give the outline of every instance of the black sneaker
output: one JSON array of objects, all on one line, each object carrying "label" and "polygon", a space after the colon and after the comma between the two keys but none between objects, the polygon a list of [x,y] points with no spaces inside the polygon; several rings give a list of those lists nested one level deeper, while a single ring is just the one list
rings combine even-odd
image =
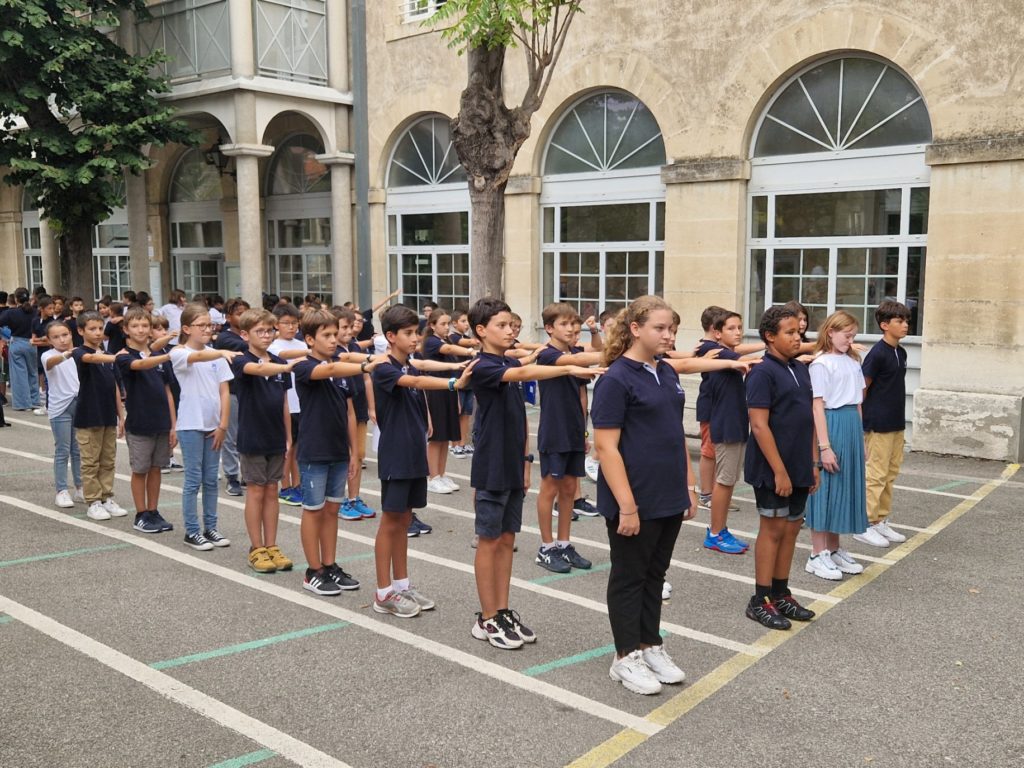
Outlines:
[{"label": "black sneaker", "polygon": [[595,505],[591,503],[587,498],[584,497],[574,500],[573,510],[574,512],[587,517],[595,517],[599,515],[599,513]]},{"label": "black sneaker", "polygon": [[587,570],[592,567],[592,562],[581,556],[571,544],[566,547],[557,549],[560,555],[571,567],[579,569]]},{"label": "black sneaker", "polygon": [[148,511],[144,511],[136,513],[133,524],[133,528],[140,532],[148,534],[154,534],[158,533],[162,530],[152,517],[152,513]]},{"label": "black sneaker", "polygon": [[335,563],[333,564],[324,566],[324,570],[329,578],[342,590],[348,591],[360,588],[360,582],[342,569]]},{"label": "black sneaker", "polygon": [[773,599],[772,603],[776,610],[783,616],[792,620],[805,622],[809,621],[815,617],[815,612],[802,606],[795,600],[791,594],[786,595]]},{"label": "black sneaker", "polygon": [[511,609],[506,608],[498,611],[498,618],[526,643],[534,643],[537,639],[536,633],[531,629],[522,623],[521,618],[517,612]]},{"label": "black sneaker", "polygon": [[540,547],[534,561],[543,568],[556,573],[563,574],[571,572],[571,565],[561,554],[561,552],[557,546],[553,545],[550,548]]},{"label": "black sneaker", "polygon": [[411,527],[415,527],[419,533],[424,535],[432,533],[432,526],[420,520],[414,511],[412,514],[412,520]]},{"label": "black sneaker", "polygon": [[232,496],[242,496],[244,493],[242,486],[237,476],[231,475],[227,475],[227,493]]},{"label": "black sneaker", "polygon": [[206,539],[202,533],[196,533],[194,534],[186,534],[184,538],[185,544],[196,550],[205,551],[212,550],[214,546],[210,541]]},{"label": "black sneaker", "polygon": [[163,518],[159,511],[160,510],[152,510],[150,514],[151,516],[151,520],[160,527],[160,532],[174,531],[174,525]]},{"label": "black sneaker", "polygon": [[766,596],[763,601],[759,602],[752,598],[748,603],[745,614],[749,618],[759,623],[766,628],[780,630],[788,630],[791,626],[791,622],[785,617],[781,615],[769,599]]},{"label": "black sneaker", "polygon": [[414,515],[414,519],[409,525],[407,529],[407,537],[410,538],[418,537],[420,534],[420,530],[415,518],[415,512]]},{"label": "black sneaker", "polygon": [[230,540],[223,536],[215,529],[208,529],[203,532],[203,536],[216,547],[226,547],[230,546]]},{"label": "black sneaker", "polygon": [[329,596],[336,596],[341,593],[341,589],[329,576],[325,568],[316,571],[307,568],[303,584],[303,588],[318,595]]}]

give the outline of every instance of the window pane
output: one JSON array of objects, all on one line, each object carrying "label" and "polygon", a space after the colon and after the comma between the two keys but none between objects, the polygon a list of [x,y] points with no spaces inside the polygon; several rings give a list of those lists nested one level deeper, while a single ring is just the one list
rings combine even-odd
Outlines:
[{"label": "window pane", "polygon": [[629,272],[634,275],[640,273],[647,274],[649,270],[649,254],[646,252],[633,252],[628,255],[628,264]]},{"label": "window pane", "polygon": [[913,235],[918,234],[927,234],[928,230],[928,216],[930,192],[930,188],[924,187],[922,188],[911,188],[910,197],[909,234]]},{"label": "window pane", "polygon": [[397,224],[397,216],[393,215],[387,216],[388,228],[388,245],[398,245]]},{"label": "window pane", "polygon": [[554,223],[555,219],[555,209],[552,207],[545,207],[543,210],[543,242],[548,243],[554,242],[554,237],[555,227]]},{"label": "window pane", "polygon": [[837,263],[839,275],[866,275],[867,255],[869,249],[861,248],[844,248],[838,250],[838,256]]},{"label": "window pane", "polygon": [[751,238],[763,238],[768,236],[768,200],[767,196],[753,196],[752,202]]},{"label": "window pane", "polygon": [[545,252],[542,256],[543,282],[542,289],[542,303],[545,306],[554,302],[554,254],[550,252]]},{"label": "window pane", "polygon": [[408,214],[403,215],[401,224],[402,238],[402,245],[418,246],[423,245],[464,245],[469,244],[468,211],[455,212]]},{"label": "window pane", "polygon": [[749,296],[747,325],[752,328],[756,328],[765,309],[766,250],[762,249],[752,249],[750,255],[748,294]]},{"label": "window pane", "polygon": [[580,206],[562,207],[561,212],[561,242],[606,242],[629,241],[648,241],[650,236],[650,208],[648,203],[593,206]]},{"label": "window pane", "polygon": [[611,252],[606,254],[606,274],[613,275],[625,274],[627,270],[627,254],[620,252]]},{"label": "window pane", "polygon": [[925,267],[926,247],[912,247],[908,249],[906,291],[906,297],[904,301],[911,313],[909,335],[922,335],[923,331],[925,287]]},{"label": "window pane", "polygon": [[282,195],[327,192],[331,189],[329,168],[316,159],[316,155],[323,153],[323,146],[315,137],[307,135],[297,135],[288,139],[277,148],[271,160],[269,174],[269,195]]},{"label": "window pane", "polygon": [[865,290],[865,280],[862,278],[838,278],[836,282],[836,303],[843,306],[850,305],[863,305],[866,299]]},{"label": "window pane", "polygon": [[206,221],[204,222],[177,222],[176,227],[178,234],[176,247],[187,248],[197,248],[222,247],[223,243],[221,221]]},{"label": "window pane", "polygon": [[437,271],[440,273],[451,273],[453,266],[453,254],[439,254],[437,257]]},{"label": "window pane", "polygon": [[776,276],[773,281],[773,289],[772,293],[773,303],[778,304],[784,303],[794,299],[798,299],[799,287],[799,278],[781,277]]},{"label": "window pane", "polygon": [[655,253],[655,279],[654,292],[656,295],[663,296],[664,290],[663,281],[664,283],[664,254],[661,250]]},{"label": "window pane", "polygon": [[654,239],[657,241],[664,241],[665,237],[665,202],[659,202],[655,204],[655,234]]},{"label": "window pane", "polygon": [[561,254],[560,271],[563,275],[567,273],[573,273],[578,274],[580,267],[580,255],[578,252],[574,253],[567,252]]},{"label": "window pane", "polygon": [[465,182],[466,174],[458,159],[450,137],[450,123],[446,118],[430,117],[412,125],[399,141],[389,168],[387,186],[391,187],[431,185],[460,182]]},{"label": "window pane", "polygon": [[899,234],[901,193],[899,189],[809,194],[781,195],[776,196],[775,237],[814,237]]}]

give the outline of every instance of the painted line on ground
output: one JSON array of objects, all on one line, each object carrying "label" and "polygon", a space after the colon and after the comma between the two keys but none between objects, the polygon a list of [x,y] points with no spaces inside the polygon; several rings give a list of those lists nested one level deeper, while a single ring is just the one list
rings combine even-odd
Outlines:
[{"label": "painted line on ground", "polygon": [[[589,661],[614,654],[616,649],[614,644],[610,644],[534,666],[522,670],[522,675],[535,676],[561,668]],[[661,637],[667,637],[671,634],[664,630],[660,630]]]},{"label": "painted line on ground", "polygon": [[260,750],[233,758],[208,766],[208,768],[243,768],[263,762],[277,755],[272,750]]},{"label": "painted line on ground", "polygon": [[43,554],[4,561],[0,561],[0,568],[24,564],[53,560],[82,555],[129,548],[129,544],[117,544],[94,547],[77,549],[63,552]]},{"label": "painted line on ground", "polygon": [[928,489],[934,492],[951,490],[954,488],[967,484],[968,481],[962,480],[952,480],[952,481],[943,483],[943,484]]},{"label": "painted line on ground", "polygon": [[564,573],[549,573],[548,575],[529,580],[531,583],[543,585],[568,579],[572,579],[594,573],[603,572],[611,569],[611,562],[608,561],[603,563],[599,563],[586,570],[574,569],[570,572]]},{"label": "painted line on ground", "polygon": [[[350,768],[347,764],[180,681],[116,650],[7,597],[0,595],[0,608],[22,623],[126,677],[144,685],[165,698],[196,712],[204,717],[269,749],[299,765],[314,768]],[[3,497],[6,503],[11,503],[10,497]],[[91,529],[92,524],[82,524]]]},{"label": "painted line on ground", "polygon": [[0,625],[10,623],[14,621],[14,620],[11,616],[4,614],[0,614]]},{"label": "painted line on ground", "polygon": [[149,663],[150,668],[161,670],[177,667],[274,645],[284,642],[304,638],[349,626],[348,622],[335,622],[286,633],[270,637],[245,642],[165,660]]},{"label": "painted line on ground", "polygon": [[[248,575],[179,551],[133,534],[82,520],[77,520],[24,500],[0,494],[0,502],[30,513],[130,544],[175,562],[254,590],[350,623],[375,634],[401,643],[498,681],[550,700],[561,706],[570,707],[586,715],[602,719],[651,736],[662,728],[638,716],[556,686],[526,676],[498,664],[397,627],[359,612],[333,605],[297,590],[274,585],[269,580],[252,578]],[[256,740],[270,748],[274,745]],[[153,674],[160,674],[142,665]]]}]

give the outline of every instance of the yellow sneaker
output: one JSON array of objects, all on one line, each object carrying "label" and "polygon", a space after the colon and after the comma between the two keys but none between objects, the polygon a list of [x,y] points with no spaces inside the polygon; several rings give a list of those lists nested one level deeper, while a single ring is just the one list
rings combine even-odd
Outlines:
[{"label": "yellow sneaker", "polygon": [[259,573],[272,573],[276,571],[278,567],[266,548],[260,547],[253,550],[249,553],[249,563],[252,569]]},{"label": "yellow sneaker", "polygon": [[290,571],[293,567],[293,562],[283,554],[278,546],[273,545],[266,548],[266,552],[277,570],[284,571]]}]

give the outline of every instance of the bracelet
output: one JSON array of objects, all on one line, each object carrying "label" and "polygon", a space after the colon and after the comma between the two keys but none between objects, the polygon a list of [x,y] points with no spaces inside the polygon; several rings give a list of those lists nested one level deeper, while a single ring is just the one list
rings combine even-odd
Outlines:
[{"label": "bracelet", "polygon": [[368,353],[367,352],[365,363],[369,363],[372,362],[372,354]]},{"label": "bracelet", "polygon": [[364,362],[360,364],[360,369],[361,373],[366,373],[366,368],[367,364],[368,363]]},{"label": "bracelet", "polygon": [[455,386],[457,379],[453,377],[448,379],[448,390],[451,391],[455,391]]},{"label": "bracelet", "polygon": [[818,445],[819,451],[827,450],[831,450],[831,446],[828,444],[823,444],[825,445]]},{"label": "bracelet", "polygon": [[591,437],[590,436],[590,432],[589,431],[585,431],[584,433],[584,437],[587,438]]},{"label": "bracelet", "polygon": [[636,512],[630,512],[628,513],[621,511],[621,508],[619,512],[620,516],[633,516],[637,514]]}]

